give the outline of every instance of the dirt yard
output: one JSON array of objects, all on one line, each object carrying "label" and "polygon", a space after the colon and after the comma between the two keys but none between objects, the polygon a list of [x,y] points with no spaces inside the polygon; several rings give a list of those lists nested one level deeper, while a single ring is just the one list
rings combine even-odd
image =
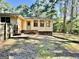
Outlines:
[{"label": "dirt yard", "polygon": [[[1,50],[0,55],[1,56],[3,57],[1,57],[0,58],[1,59],[5,59],[4,57],[8,57],[6,59],[11,59],[11,58],[20,59],[79,59],[79,45],[78,47],[79,44],[74,43],[67,41],[69,40],[64,40],[56,38],[51,36],[37,36],[36,35],[36,39],[30,38],[31,39],[27,38],[18,38],[5,41],[7,42],[1,43],[0,44],[2,44],[2,46],[6,49]],[[40,39],[37,38],[37,37],[41,38],[40,37],[42,38]]]}]

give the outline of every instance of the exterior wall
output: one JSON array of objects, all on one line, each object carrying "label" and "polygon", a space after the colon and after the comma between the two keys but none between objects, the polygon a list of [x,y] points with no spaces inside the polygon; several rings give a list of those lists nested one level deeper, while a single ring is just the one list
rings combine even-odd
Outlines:
[{"label": "exterior wall", "polygon": [[13,25],[17,25],[18,27],[18,33],[21,33],[22,30],[26,30],[25,26],[26,28],[26,24],[25,19],[24,19],[20,16],[14,16],[12,17],[11,18],[11,24]]},{"label": "exterior wall", "polygon": [[[51,29],[53,29],[52,25],[53,27],[53,22],[51,20],[50,25],[50,27],[47,27],[46,25],[46,21],[48,20],[45,20],[44,23],[44,27],[40,27],[39,26],[38,31],[54,31]],[[40,21],[39,20],[39,22],[40,22]],[[39,24],[40,26],[40,23]]]},{"label": "exterior wall", "polygon": [[38,27],[34,27],[34,20],[30,20],[31,22],[31,30],[35,30],[42,31],[53,31],[53,21],[51,19],[50,26],[51,27],[46,27],[46,21],[48,20],[44,20],[44,27],[40,27],[40,20],[38,20]]},{"label": "exterior wall", "polygon": [[11,17],[10,18],[10,22],[12,25],[16,25],[17,23],[17,18]]},{"label": "exterior wall", "polygon": [[53,22],[54,21],[50,20],[51,22],[50,23],[50,27],[46,27],[46,21],[47,21],[49,20],[44,20],[44,27],[40,27],[40,18],[38,21],[38,27],[34,27],[34,19],[26,19],[26,21],[24,21],[23,25],[24,23],[23,27],[24,25],[24,30],[27,30],[27,21],[30,21],[31,23],[31,29],[29,30],[33,30],[44,31],[53,31]]},{"label": "exterior wall", "polygon": [[20,33],[23,28],[22,20],[19,16],[17,17],[13,16],[12,18],[11,16],[11,24],[13,25],[17,25],[18,27],[18,33]]},{"label": "exterior wall", "polygon": [[17,20],[18,30],[21,31],[22,29],[22,19],[18,18]]},{"label": "exterior wall", "polygon": [[27,28],[27,24],[26,21],[25,19],[22,23],[23,29],[21,30],[27,30],[26,26]]}]

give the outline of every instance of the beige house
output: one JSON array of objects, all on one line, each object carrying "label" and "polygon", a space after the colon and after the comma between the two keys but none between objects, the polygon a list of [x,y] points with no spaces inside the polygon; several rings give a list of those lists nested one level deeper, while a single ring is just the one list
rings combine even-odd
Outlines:
[{"label": "beige house", "polygon": [[52,35],[53,29],[53,21],[51,19],[47,19],[37,18],[25,18],[24,23],[22,23],[24,27],[23,26],[23,31],[26,33],[32,31],[30,32],[34,32],[40,34],[47,34]]},{"label": "beige house", "polygon": [[[17,31],[17,33],[20,33],[21,34],[21,33],[24,33],[27,34],[28,33],[28,34],[45,34],[46,35],[48,34],[48,35],[52,35],[52,32],[53,32],[53,21],[51,19],[35,18],[35,17],[32,17],[32,18],[27,18],[27,17],[25,18],[18,14],[12,14],[12,13],[4,13],[4,14],[0,14],[0,20],[1,22],[5,22],[11,24],[12,26],[15,26],[15,28],[13,28],[14,30]],[[16,29],[15,29],[16,28]]]}]

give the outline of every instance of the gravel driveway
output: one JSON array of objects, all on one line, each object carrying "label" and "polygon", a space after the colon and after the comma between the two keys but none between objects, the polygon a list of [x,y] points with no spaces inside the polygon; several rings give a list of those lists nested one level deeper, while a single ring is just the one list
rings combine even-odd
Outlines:
[{"label": "gravel driveway", "polygon": [[0,52],[0,56],[3,56],[1,57],[0,58],[1,59],[5,59],[5,57],[8,57],[6,59],[79,59],[79,54],[77,53],[72,53],[68,51],[68,50],[63,47],[65,44],[72,43],[70,42],[69,42],[66,40],[59,39],[54,37],[48,36],[39,36],[43,38],[44,39],[34,39],[20,38],[16,38],[17,42],[16,45],[12,46],[10,49]]}]

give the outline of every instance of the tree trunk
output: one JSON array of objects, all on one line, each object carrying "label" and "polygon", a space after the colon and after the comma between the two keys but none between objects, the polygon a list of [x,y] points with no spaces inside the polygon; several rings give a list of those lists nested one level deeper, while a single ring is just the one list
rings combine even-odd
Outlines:
[{"label": "tree trunk", "polygon": [[78,1],[76,0],[76,4],[75,2],[76,6],[76,18],[78,16],[77,13],[78,5]]},{"label": "tree trunk", "polygon": [[71,23],[70,28],[70,33],[72,33],[72,27],[73,15],[74,4],[74,0],[72,0],[71,11],[70,19]]},{"label": "tree trunk", "polygon": [[66,19],[67,7],[67,0],[64,2],[64,12],[63,23],[63,33],[66,33]]}]

